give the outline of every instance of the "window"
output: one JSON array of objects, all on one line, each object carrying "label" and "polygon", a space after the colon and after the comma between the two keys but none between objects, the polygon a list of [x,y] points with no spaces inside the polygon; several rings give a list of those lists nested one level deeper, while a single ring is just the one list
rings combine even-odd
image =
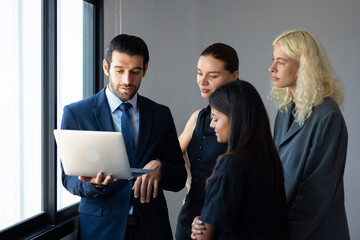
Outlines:
[{"label": "window", "polygon": [[0,139],[1,167],[4,171],[0,174],[3,195],[0,199],[0,239],[35,238],[59,238],[76,230],[78,198],[71,195],[62,187],[60,169],[52,130],[60,127],[63,106],[93,94],[101,89],[103,84],[101,67],[102,57],[102,0],[22,0],[6,1],[0,0],[0,30],[3,34],[0,40],[0,63],[2,67],[0,74],[0,102],[3,113],[0,119]]},{"label": "window", "polygon": [[40,213],[42,204],[41,199],[41,105],[41,0],[30,0],[28,1],[0,1],[0,29],[2,33],[0,48],[1,55],[0,60],[1,69],[0,74],[0,103],[3,114],[0,120],[0,146],[2,173],[0,177],[2,183],[2,192],[7,194],[0,198],[0,211],[2,216],[0,220],[0,230],[4,228]]},{"label": "window", "polygon": [[[94,37],[94,8],[92,4],[78,0],[63,0],[58,2],[57,13],[58,19],[57,56],[57,117],[57,125],[60,129],[63,107],[67,104],[78,101],[93,94],[94,92],[93,84],[94,80],[94,60],[95,56]],[[57,186],[58,191],[57,208],[61,209],[73,203],[77,202],[80,198],[71,194],[62,186],[61,179],[61,175],[60,160],[58,155],[57,167],[58,171]],[[72,16],[70,19],[68,16]]]}]

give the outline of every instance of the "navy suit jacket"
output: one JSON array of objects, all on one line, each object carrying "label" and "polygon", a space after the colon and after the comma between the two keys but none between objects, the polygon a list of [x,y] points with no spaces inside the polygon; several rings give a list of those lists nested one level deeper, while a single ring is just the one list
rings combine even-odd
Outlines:
[{"label": "navy suit jacket", "polygon": [[[149,203],[141,204],[138,199],[135,200],[146,233],[149,239],[172,239],[172,233],[168,217],[168,211],[163,190],[178,191],[184,187],[186,179],[186,171],[172,116],[168,107],[156,103],[144,97],[138,95],[139,120],[139,131],[134,160],[130,167],[142,168],[152,160],[157,159],[161,161],[161,172],[162,176],[159,186],[159,192],[157,198],[151,198]],[[123,239],[125,234],[132,191],[133,182],[122,180],[109,184],[103,192],[95,188],[92,184],[81,181],[75,176],[68,176],[62,171],[62,181],[65,188],[70,192],[81,197],[79,208],[80,218],[80,233],[81,239]],[[98,93],[88,98],[64,107],[61,129],[69,129],[103,131],[115,131],[110,110],[104,89]]]},{"label": "navy suit jacket", "polygon": [[344,188],[343,177],[346,159],[348,136],[345,121],[337,104],[332,99],[325,99],[321,105],[315,107],[311,115],[302,126],[294,121],[290,124],[291,109],[286,112],[278,112],[275,122],[274,137],[275,143],[278,149],[280,158],[284,166],[285,188],[287,201],[289,222],[292,240],[302,240],[307,239],[311,240],[326,239],[328,240],[349,239],[349,233],[344,203]]}]

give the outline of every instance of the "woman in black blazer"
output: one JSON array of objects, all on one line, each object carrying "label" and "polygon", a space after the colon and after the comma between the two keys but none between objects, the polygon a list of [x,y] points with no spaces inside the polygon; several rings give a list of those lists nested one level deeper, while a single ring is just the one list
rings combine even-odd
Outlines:
[{"label": "woman in black blazer", "polygon": [[268,116],[260,96],[254,87],[248,82],[240,80],[220,86],[210,97],[211,114],[212,120],[210,126],[214,128],[218,142],[227,143],[227,151],[219,157],[212,174],[208,180],[204,205],[202,209],[200,218],[204,223],[202,230],[196,229],[193,225],[191,239],[245,239],[278,240],[289,239],[285,194],[283,182],[283,169],[272,138]]},{"label": "woman in black blazer", "polygon": [[273,85],[270,96],[278,110],[275,122],[274,135],[274,140],[284,167],[285,187],[291,236],[293,240],[314,239],[340,239],[344,240],[349,239],[349,234],[344,204],[344,191],[343,176],[345,165],[348,138],[346,124],[339,108],[343,101],[343,94],[339,79],[335,74],[328,60],[324,49],[318,39],[311,32],[304,30],[292,30],[282,34],[273,41],[273,62],[269,69],[272,74]]}]

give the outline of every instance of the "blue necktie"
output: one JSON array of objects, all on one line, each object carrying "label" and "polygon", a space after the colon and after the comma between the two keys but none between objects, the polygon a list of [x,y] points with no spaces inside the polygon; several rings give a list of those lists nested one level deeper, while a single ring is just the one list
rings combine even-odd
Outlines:
[{"label": "blue necktie", "polygon": [[134,136],[133,132],[133,128],[130,116],[128,109],[132,108],[132,103],[124,102],[126,103],[122,103],[119,107],[122,112],[121,123],[121,129],[125,143],[128,156],[129,162],[132,163],[135,150]]}]

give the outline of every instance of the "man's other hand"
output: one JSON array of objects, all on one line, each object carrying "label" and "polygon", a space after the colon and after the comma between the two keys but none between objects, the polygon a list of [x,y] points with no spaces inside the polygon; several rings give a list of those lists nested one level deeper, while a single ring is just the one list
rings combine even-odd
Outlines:
[{"label": "man's other hand", "polygon": [[153,196],[153,198],[156,198],[158,193],[158,188],[161,177],[161,162],[158,160],[153,160],[144,166],[144,169],[153,169],[155,170],[151,172],[138,177],[137,178],[132,189],[134,192],[134,198],[138,198],[140,194],[140,202],[143,203],[148,203],[149,202],[151,198],[151,193]]}]

